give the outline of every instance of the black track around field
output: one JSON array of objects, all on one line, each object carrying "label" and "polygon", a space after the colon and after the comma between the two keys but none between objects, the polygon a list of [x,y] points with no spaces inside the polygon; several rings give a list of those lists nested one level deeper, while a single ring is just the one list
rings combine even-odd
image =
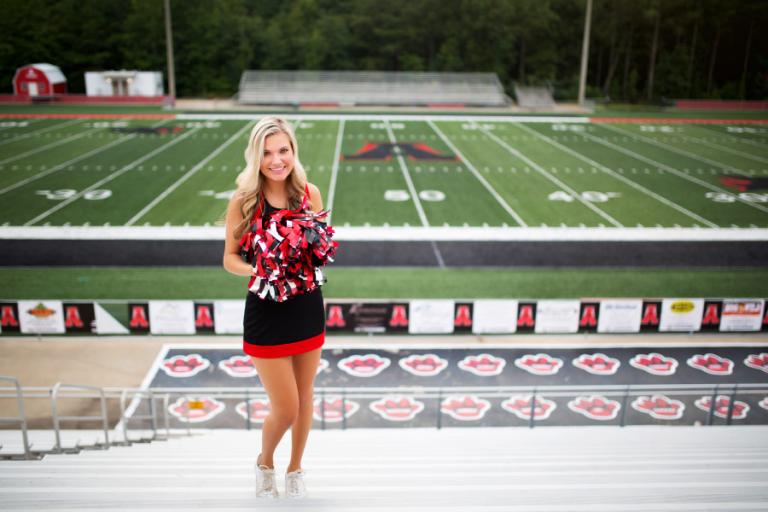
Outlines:
[{"label": "black track around field", "polygon": [[[334,266],[375,266],[458,267],[555,267],[755,267],[768,265],[768,242],[549,242],[511,241],[501,242],[415,241],[405,242],[357,241],[341,241]],[[223,241],[147,240],[0,240],[0,266],[217,266],[222,264]]]}]

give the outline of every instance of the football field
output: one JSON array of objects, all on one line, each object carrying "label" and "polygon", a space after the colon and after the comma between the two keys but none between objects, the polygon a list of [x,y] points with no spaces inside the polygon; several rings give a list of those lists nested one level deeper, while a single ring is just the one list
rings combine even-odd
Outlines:
[{"label": "football field", "polygon": [[[750,120],[729,123],[691,119],[592,119],[584,117],[520,117],[400,115],[295,115],[288,116],[296,128],[301,157],[310,181],[319,186],[333,223],[343,237],[345,227],[370,229],[374,233],[394,227],[456,228],[457,234],[479,228],[587,228],[591,231],[627,228],[688,228],[714,230],[768,227],[768,125]],[[163,114],[140,119],[80,117],[4,119],[0,126],[0,224],[4,229],[29,226],[190,227],[221,227],[227,201],[235,189],[234,179],[243,167],[248,133],[260,115]]]}]

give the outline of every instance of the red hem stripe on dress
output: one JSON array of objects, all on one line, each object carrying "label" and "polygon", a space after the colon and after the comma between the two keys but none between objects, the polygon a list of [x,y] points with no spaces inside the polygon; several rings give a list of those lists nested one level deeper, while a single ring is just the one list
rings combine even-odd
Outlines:
[{"label": "red hem stripe on dress", "polygon": [[317,335],[303,340],[284,344],[271,346],[267,345],[257,345],[243,341],[243,351],[250,356],[264,358],[272,358],[283,357],[307,352],[318,348],[323,345],[325,332],[324,331]]}]

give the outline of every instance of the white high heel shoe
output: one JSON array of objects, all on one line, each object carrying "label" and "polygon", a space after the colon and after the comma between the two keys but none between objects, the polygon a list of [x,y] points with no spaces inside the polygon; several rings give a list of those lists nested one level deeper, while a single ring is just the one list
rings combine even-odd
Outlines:
[{"label": "white high heel shoe", "polygon": [[303,478],[305,473],[303,469],[299,469],[292,472],[286,472],[285,479],[285,493],[288,498],[302,498],[306,496],[306,487]]},{"label": "white high heel shoe", "polygon": [[255,465],[256,483],[256,496],[259,497],[278,498],[279,496],[275,479],[275,472],[274,468],[270,468],[265,465],[260,465],[257,458],[257,461]]}]

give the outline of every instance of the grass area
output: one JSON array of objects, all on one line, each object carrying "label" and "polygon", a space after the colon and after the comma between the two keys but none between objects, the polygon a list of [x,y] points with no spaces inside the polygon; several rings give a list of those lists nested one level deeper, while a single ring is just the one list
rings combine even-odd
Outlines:
[{"label": "grass area", "polygon": [[[366,268],[340,268],[328,268],[328,283],[323,287],[325,298],[388,298],[399,299],[422,298],[518,298],[653,297],[759,298],[768,297],[768,269],[705,269],[697,270],[629,268],[617,269],[532,268],[502,269]],[[0,268],[0,279],[3,283],[1,299],[236,299],[245,296],[247,279],[232,275],[217,267],[177,267],[169,268],[147,267],[81,267],[9,268]]]}]

